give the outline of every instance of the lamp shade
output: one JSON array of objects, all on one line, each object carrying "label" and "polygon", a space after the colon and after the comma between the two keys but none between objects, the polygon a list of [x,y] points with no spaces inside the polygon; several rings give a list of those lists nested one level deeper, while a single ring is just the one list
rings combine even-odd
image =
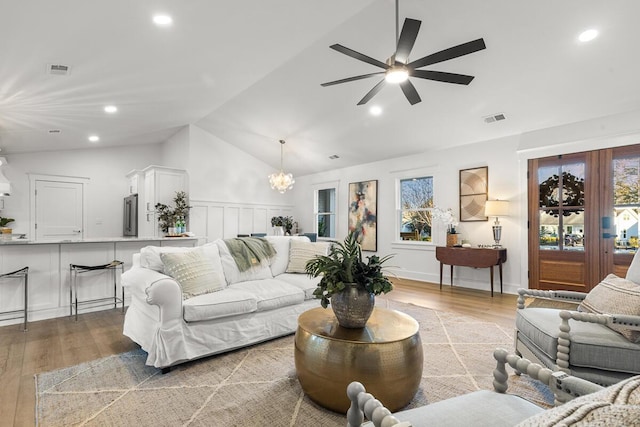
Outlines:
[{"label": "lamp shade", "polygon": [[494,217],[509,216],[509,202],[504,200],[488,200],[485,204],[485,216],[490,217]]}]

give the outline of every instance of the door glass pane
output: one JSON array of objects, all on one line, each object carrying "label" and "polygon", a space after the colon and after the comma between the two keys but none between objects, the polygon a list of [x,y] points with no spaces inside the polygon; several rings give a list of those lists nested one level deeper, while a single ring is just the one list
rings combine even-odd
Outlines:
[{"label": "door glass pane", "polygon": [[640,157],[631,157],[627,158],[613,159],[614,183],[614,198],[615,248],[615,253],[630,252],[635,252],[638,247],[638,223],[640,211]]},{"label": "door glass pane", "polygon": [[540,248],[546,250],[561,250],[584,251],[584,235],[585,213],[584,209],[585,181],[585,164],[580,162],[539,167],[538,172],[540,229],[539,234]]}]

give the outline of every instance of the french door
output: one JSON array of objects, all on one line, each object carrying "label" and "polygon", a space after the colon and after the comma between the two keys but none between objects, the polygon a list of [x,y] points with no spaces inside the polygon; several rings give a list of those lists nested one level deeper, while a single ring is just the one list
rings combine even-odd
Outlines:
[{"label": "french door", "polygon": [[556,156],[530,160],[528,165],[529,287],[535,289],[568,290],[587,292],[611,272],[623,277],[638,246],[638,222],[640,218],[640,145],[629,146]]}]

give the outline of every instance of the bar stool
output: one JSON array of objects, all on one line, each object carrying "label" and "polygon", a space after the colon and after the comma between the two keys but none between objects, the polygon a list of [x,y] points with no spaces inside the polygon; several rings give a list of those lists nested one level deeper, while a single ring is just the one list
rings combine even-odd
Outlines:
[{"label": "bar stool", "polygon": [[[122,287],[122,296],[120,299],[117,294],[117,283],[116,272],[119,268],[121,275],[124,271],[124,262],[115,260],[103,265],[87,266],[74,264],[70,264],[70,316],[73,316],[73,310],[75,306],[75,321],[78,320],[78,305],[90,304],[94,307],[113,303],[116,309],[119,302],[122,304],[122,311],[124,314],[124,287]],[[78,301],[78,274],[96,271],[111,271],[113,278],[113,289],[114,293],[113,297],[109,297],[99,298],[81,301]]]},{"label": "bar stool", "polygon": [[22,278],[24,281],[24,308],[22,309],[3,312],[0,312],[3,316],[5,314],[24,313],[19,316],[10,317],[2,320],[6,320],[15,319],[19,318],[24,317],[24,331],[27,332],[27,320],[28,298],[28,275],[29,267],[24,267],[24,268],[8,273],[0,274],[0,278]]}]

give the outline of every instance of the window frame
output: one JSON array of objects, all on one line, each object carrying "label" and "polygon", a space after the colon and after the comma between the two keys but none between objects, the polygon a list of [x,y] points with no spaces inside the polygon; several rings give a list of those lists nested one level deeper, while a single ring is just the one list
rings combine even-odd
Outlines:
[{"label": "window frame", "polygon": [[[433,171],[423,170],[414,170],[409,173],[405,173],[396,178],[395,193],[396,193],[395,210],[396,214],[395,227],[395,233],[392,242],[392,246],[412,247],[419,249],[432,249],[438,244],[436,236],[441,230],[441,226],[437,222],[432,222],[431,231],[431,241],[413,240],[401,240],[400,235],[402,228],[402,214],[403,210],[402,205],[402,182],[408,180],[424,178],[431,178],[432,182],[432,194],[433,206],[437,206],[436,201],[436,184],[437,180],[436,175]],[[430,208],[423,208],[418,210],[425,211],[433,211],[433,207]]]},{"label": "window frame", "polygon": [[[335,240],[339,229],[339,217],[338,213],[339,209],[339,182],[327,182],[329,183],[318,184],[314,186],[313,213],[313,229],[317,236],[318,240]],[[320,237],[318,227],[318,218],[323,215],[332,215],[334,220],[333,236],[329,237]],[[324,190],[334,190],[334,198],[333,202],[334,208],[334,212],[319,212],[319,193]]]}]

